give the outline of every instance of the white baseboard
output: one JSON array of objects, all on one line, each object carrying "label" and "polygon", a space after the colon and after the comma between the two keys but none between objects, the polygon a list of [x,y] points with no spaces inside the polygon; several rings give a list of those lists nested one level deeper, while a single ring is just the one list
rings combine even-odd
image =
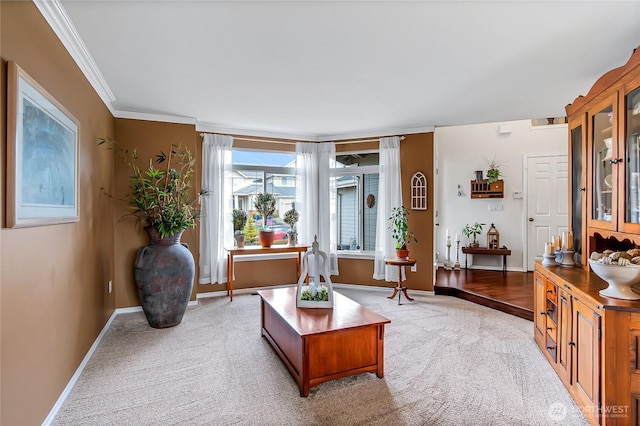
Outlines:
[{"label": "white baseboard", "polygon": [[118,314],[118,310],[115,310],[88,351],[72,377],[66,386],[42,424],[45,425],[50,425],[73,388],[85,367],[95,351],[115,318]]}]

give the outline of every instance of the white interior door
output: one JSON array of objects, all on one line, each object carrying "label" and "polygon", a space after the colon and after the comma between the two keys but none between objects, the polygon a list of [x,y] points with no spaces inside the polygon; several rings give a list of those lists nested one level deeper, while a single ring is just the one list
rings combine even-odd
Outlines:
[{"label": "white interior door", "polygon": [[526,157],[527,203],[527,270],[534,271],[534,261],[542,258],[546,242],[551,241],[553,235],[560,235],[568,230],[568,155],[550,155]]}]

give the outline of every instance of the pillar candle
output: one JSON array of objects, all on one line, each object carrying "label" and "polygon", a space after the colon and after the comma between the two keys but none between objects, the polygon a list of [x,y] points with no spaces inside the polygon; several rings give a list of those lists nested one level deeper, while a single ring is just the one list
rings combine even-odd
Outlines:
[{"label": "pillar candle", "polygon": [[567,250],[573,250],[573,235],[571,231],[569,231],[567,235]]},{"label": "pillar candle", "polygon": [[560,240],[560,236],[556,235],[554,235],[553,238],[553,242],[554,248],[556,251],[561,249],[560,243],[561,244]]},{"label": "pillar candle", "polygon": [[456,242],[460,242],[460,236],[457,232],[455,235],[455,240]]},{"label": "pillar candle", "polygon": [[552,255],[554,251],[554,243],[552,242],[546,242],[545,245],[545,254],[548,255]]}]

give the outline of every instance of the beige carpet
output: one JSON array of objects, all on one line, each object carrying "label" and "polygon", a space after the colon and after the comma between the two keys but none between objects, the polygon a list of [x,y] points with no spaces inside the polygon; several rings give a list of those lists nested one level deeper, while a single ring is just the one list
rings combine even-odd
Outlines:
[{"label": "beige carpet", "polygon": [[54,420],[54,424],[67,425],[367,425],[510,425],[587,424],[576,405],[534,343],[532,322],[452,297],[410,293],[416,299],[400,306],[385,297],[387,292],[338,288],[339,292],[391,319],[385,334],[385,376],[382,380],[369,373],[325,383],[312,390],[308,398],[301,398],[295,381],[260,333],[259,296],[247,294],[235,296],[233,303],[222,297],[201,300],[199,306],[188,310],[181,325],[164,331],[149,328],[142,313],[122,314],[117,317]]}]

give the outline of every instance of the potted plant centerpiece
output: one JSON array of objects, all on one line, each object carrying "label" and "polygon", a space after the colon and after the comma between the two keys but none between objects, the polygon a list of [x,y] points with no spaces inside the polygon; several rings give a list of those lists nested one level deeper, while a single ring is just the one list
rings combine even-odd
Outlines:
[{"label": "potted plant centerpiece", "polygon": [[392,214],[388,219],[388,229],[391,229],[392,237],[396,243],[396,257],[400,259],[405,259],[409,257],[408,245],[412,240],[417,243],[418,241],[415,236],[414,232],[409,231],[408,224],[408,211],[404,206],[392,208]]},{"label": "potted plant centerpiece", "polygon": [[255,209],[260,215],[263,221],[263,225],[259,232],[259,240],[262,247],[272,247],[274,235],[273,230],[267,228],[267,218],[275,213],[276,205],[276,200],[274,195],[266,192],[257,194],[254,204]]},{"label": "potted plant centerpiece", "polygon": [[483,230],[484,223],[475,222],[473,225],[466,224],[461,231],[463,235],[469,239],[474,241],[468,245],[471,247],[478,247],[479,245],[477,241],[477,236],[481,234]]},{"label": "potted plant centerpiece", "polygon": [[246,238],[244,231],[245,226],[248,218],[247,213],[243,210],[238,209],[234,209],[232,212],[233,223],[234,229],[234,237],[236,244],[237,248],[242,248],[245,246]]},{"label": "potted plant centerpiece", "polygon": [[285,212],[284,219],[283,219],[286,224],[290,226],[290,231],[287,232],[288,242],[289,246],[295,246],[297,243],[297,231],[295,226],[299,218],[299,212],[293,208]]},{"label": "potted plant centerpiece", "polygon": [[[186,148],[179,145],[171,145],[168,153],[160,152],[156,157],[157,168],[151,160],[147,168],[141,169],[138,165],[139,158],[135,149],[131,150],[125,149],[110,139],[100,138],[99,144],[110,143],[113,147],[114,151],[126,164],[131,169],[130,182],[130,191],[127,198],[130,216],[142,224],[149,237],[149,244],[138,251],[134,266],[134,278],[139,299],[150,326],[156,328],[165,328],[177,325],[181,322],[192,292],[195,273],[194,259],[186,244],[179,241],[186,228],[194,228],[199,217],[199,211],[196,207],[197,197],[191,195],[191,179],[195,168],[196,160],[192,153]],[[199,195],[204,195],[206,191],[202,190]]]}]

